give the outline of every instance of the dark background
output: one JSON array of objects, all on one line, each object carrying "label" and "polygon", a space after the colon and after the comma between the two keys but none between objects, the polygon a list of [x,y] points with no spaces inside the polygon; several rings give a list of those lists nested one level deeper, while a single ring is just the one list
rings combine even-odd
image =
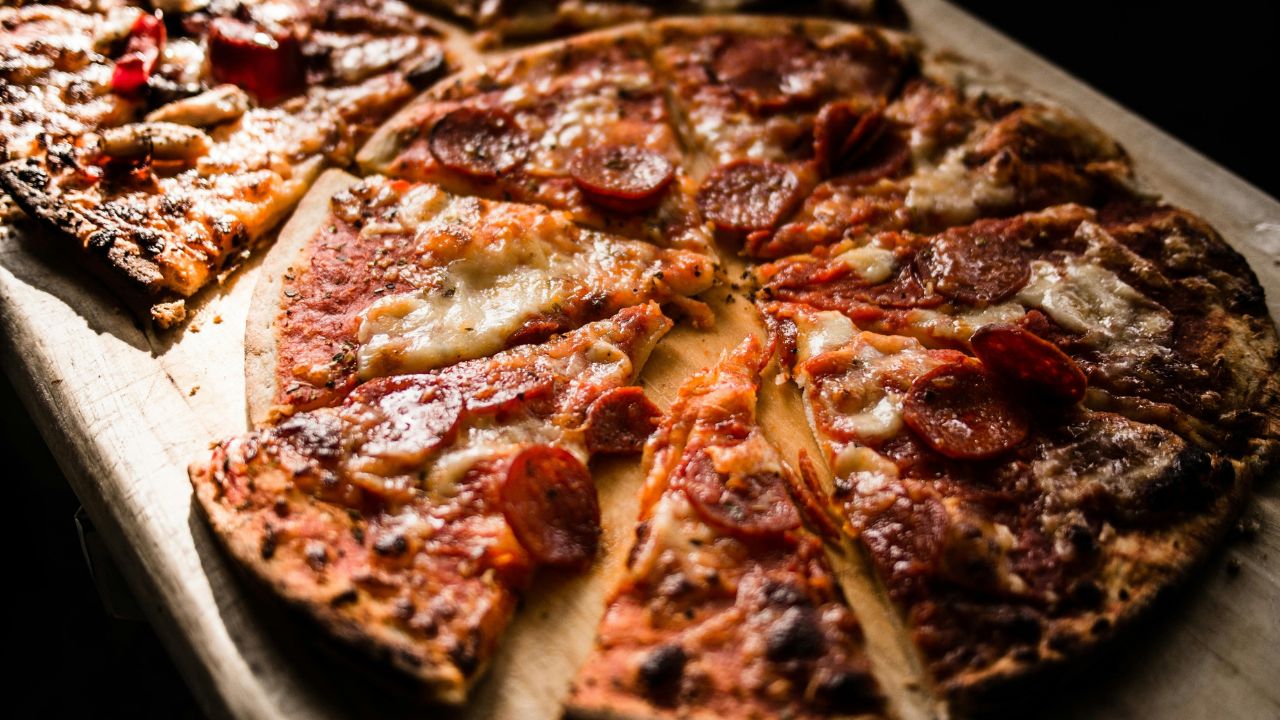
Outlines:
[{"label": "dark background", "polygon": [[[1081,0],[1059,3],[968,0],[959,4],[1273,195],[1280,195],[1280,174],[1276,115],[1270,97],[1280,77],[1280,3],[1232,1],[1201,3]],[[73,518],[78,504],[6,380],[0,386],[0,457],[4,457],[10,506],[0,537],[9,559],[7,645],[9,705],[13,717],[198,717],[194,703],[154,635],[144,623],[112,618],[103,607],[83,559]]]}]

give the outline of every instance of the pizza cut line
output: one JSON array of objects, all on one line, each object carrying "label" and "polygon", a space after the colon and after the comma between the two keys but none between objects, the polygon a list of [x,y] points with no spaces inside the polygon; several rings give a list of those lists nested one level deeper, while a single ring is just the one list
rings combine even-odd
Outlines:
[{"label": "pizza cut line", "polygon": [[[1202,218],[1160,202],[1136,182],[1130,157],[1103,132],[1056,105],[993,85],[978,71],[932,56],[909,34],[831,19],[726,15],[657,18],[672,9],[625,3],[458,3],[450,12],[482,32],[469,37],[395,0],[190,3],[99,2],[0,9],[2,187],[36,227],[79,248],[166,327],[182,322],[185,301],[277,234],[252,302],[245,342],[250,431],[218,443],[188,470],[198,504],[236,563],[334,635],[419,680],[434,700],[461,705],[497,654],[539,567],[599,576],[609,565],[596,482],[618,482],[593,456],[644,453],[634,545],[614,577],[598,624],[567,623],[564,632],[594,642],[563,702],[570,716],[615,718],[900,716],[903,686],[862,632],[877,612],[898,618],[886,634],[920,662],[911,679],[957,713],[1011,697],[1022,680],[1058,667],[1112,637],[1207,554],[1280,448],[1280,351],[1259,283],[1245,262]],[[775,423],[807,425],[820,453],[797,477]],[[476,58],[476,48],[500,38],[535,37],[604,29]],[[645,365],[669,351],[705,369],[677,382]],[[759,401],[762,381],[796,396],[797,413]],[[642,390],[675,400],[664,414]]]}]

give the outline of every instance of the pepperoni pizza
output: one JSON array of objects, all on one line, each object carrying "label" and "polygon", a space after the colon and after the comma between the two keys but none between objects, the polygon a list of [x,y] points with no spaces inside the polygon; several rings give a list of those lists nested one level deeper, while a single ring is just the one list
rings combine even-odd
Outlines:
[{"label": "pepperoni pizza", "polygon": [[[488,39],[459,33],[396,0],[149,3],[119,1],[0,8],[0,183],[36,225],[71,241],[150,305],[157,324],[177,324],[183,303],[281,227],[254,297],[245,343],[250,431],[218,444],[189,470],[200,509],[236,561],[328,630],[421,680],[435,699],[460,704],[493,656],[538,566],[585,572],[605,551],[591,456],[646,451],[636,539],[597,626],[565,624],[586,652],[566,706],[574,716],[657,718],[894,716],[907,689],[879,653],[896,646],[920,660],[911,680],[954,707],[1007,694],[1018,680],[1077,656],[1113,634],[1206,554],[1280,446],[1280,350],[1255,275],[1208,224],[1139,187],[1128,155],[1102,131],[1050,102],[999,87],[961,63],[930,55],[908,34],[831,19],[726,15],[653,19],[658,10],[738,7],[741,3],[452,3],[453,17],[512,38],[611,27],[550,43],[479,55]],[[794,441],[774,424],[808,420],[819,456],[793,473]],[[665,417],[638,386],[648,355],[676,322],[643,385],[674,401]],[[675,379],[694,360],[737,347],[705,370]],[[881,3],[804,3],[788,8],[863,7]]]}]

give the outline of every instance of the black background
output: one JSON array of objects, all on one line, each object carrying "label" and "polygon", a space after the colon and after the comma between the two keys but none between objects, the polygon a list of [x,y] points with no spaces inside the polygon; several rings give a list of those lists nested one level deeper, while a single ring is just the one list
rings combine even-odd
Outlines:
[{"label": "black background", "polygon": [[[1237,2],[1197,3],[1076,1],[1059,3],[970,0],[958,3],[1271,194],[1280,195],[1276,114],[1270,97],[1280,79],[1280,2]],[[0,452],[5,461],[9,507],[0,534],[6,553],[8,612],[6,645],[8,706],[15,717],[196,717],[199,712],[157,640],[145,624],[113,619],[104,612],[83,561],[73,519],[77,504],[6,380],[0,387]]]}]

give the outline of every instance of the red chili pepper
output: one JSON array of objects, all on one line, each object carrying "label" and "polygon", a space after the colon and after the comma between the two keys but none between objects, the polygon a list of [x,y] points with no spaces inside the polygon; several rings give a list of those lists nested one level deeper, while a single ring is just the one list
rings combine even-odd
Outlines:
[{"label": "red chili pepper", "polygon": [[119,94],[129,96],[137,95],[144,89],[157,63],[167,38],[166,30],[158,12],[154,15],[148,14],[140,15],[133,24],[124,53],[116,62],[112,78],[112,90]]},{"label": "red chili pepper", "polygon": [[217,18],[211,24],[208,37],[212,75],[217,82],[235,84],[251,94],[262,104],[268,105],[301,92],[305,86],[305,67],[300,43],[296,35],[288,31],[270,32],[255,24],[230,18]]}]

